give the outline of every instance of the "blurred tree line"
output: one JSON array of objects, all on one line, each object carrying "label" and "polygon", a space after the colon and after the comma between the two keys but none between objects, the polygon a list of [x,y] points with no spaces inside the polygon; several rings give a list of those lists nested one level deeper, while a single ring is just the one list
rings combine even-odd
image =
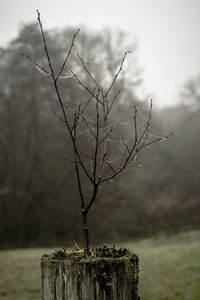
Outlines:
[{"label": "blurred tree line", "polygon": [[[73,238],[79,241],[82,236],[79,211],[80,205],[72,167],[65,157],[70,155],[72,149],[66,138],[62,122],[58,117],[59,111],[53,90],[47,77],[42,76],[35,66],[26,60],[22,53],[45,65],[45,55],[39,30],[38,24],[30,24],[22,27],[17,38],[10,43],[7,48],[0,48],[0,78],[1,82],[0,97],[0,247],[10,247],[64,244],[73,244]],[[188,82],[183,88],[181,104],[176,107],[153,111],[151,134],[160,136],[173,131],[177,133],[165,142],[153,146],[140,157],[142,167],[136,167],[123,174],[119,180],[115,180],[103,189],[89,220],[93,229],[91,233],[92,240],[98,243],[119,240],[124,240],[147,236],[160,232],[171,232],[199,228],[200,196],[200,178],[198,166],[200,162],[200,141],[199,137],[200,123],[200,77]],[[86,91],[78,87],[70,72],[72,68],[78,73],[81,67],[76,55],[77,51],[85,60],[95,78],[103,82],[113,77],[125,51],[138,49],[136,40],[121,31],[104,30],[103,32],[91,32],[87,28],[83,28],[76,42],[75,50],[71,58],[69,68],[63,74],[61,86],[66,101],[65,105],[69,111],[76,100],[83,98]],[[131,114],[126,114],[127,107],[137,105],[140,116],[140,125],[142,126],[147,109],[147,102],[136,96],[137,89],[141,82],[141,70],[137,63],[134,53],[128,62],[129,66],[128,71],[123,71],[116,87],[116,91],[120,89],[122,95],[112,117],[116,131],[118,123],[125,126],[119,134],[128,136],[132,129],[130,125]],[[59,31],[47,31],[48,42],[55,66],[59,67],[74,33],[74,27]],[[82,140],[83,150],[87,142],[87,133]],[[121,148],[116,144],[116,154]]]}]

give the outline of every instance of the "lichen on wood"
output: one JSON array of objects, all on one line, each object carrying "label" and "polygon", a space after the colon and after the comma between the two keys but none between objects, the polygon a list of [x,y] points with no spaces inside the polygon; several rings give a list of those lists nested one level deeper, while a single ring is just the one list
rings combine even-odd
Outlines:
[{"label": "lichen on wood", "polygon": [[[45,300],[119,300],[138,300],[138,274],[139,270],[138,265],[138,257],[134,254],[128,254],[119,258],[106,257],[103,258],[99,257],[87,259],[81,259],[81,261],[74,261],[73,259],[69,259],[70,255],[65,255],[69,258],[61,259],[53,259],[48,256],[44,256],[41,261],[42,273],[42,299]],[[113,248],[106,248],[106,252],[109,253],[107,250]]]}]

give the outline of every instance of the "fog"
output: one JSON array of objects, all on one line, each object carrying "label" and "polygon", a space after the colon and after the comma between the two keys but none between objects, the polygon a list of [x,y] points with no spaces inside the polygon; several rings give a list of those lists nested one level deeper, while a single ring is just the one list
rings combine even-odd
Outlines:
[{"label": "fog", "polygon": [[[23,26],[18,34],[7,47],[1,49],[0,55],[1,73],[1,99],[0,168],[0,188],[1,214],[0,239],[2,248],[13,247],[47,246],[65,242],[70,246],[72,242],[71,233],[78,242],[82,240],[80,209],[80,199],[74,174],[75,170],[71,157],[73,150],[69,133],[67,137],[55,91],[48,76],[48,64],[38,24],[32,23]],[[200,125],[199,116],[199,89],[200,83],[198,73],[195,78],[191,78],[181,87],[182,102],[176,106],[159,109],[153,104],[152,115],[149,114],[150,96],[139,97],[137,91],[142,84],[142,75],[141,68],[134,56],[137,53],[130,53],[124,62],[123,69],[113,86],[113,96],[119,89],[121,93],[110,119],[112,126],[108,136],[108,158],[107,165],[109,172],[117,169],[115,162],[121,152],[129,153],[129,145],[134,127],[134,107],[137,107],[137,125],[140,131],[148,128],[144,143],[149,139],[158,139],[157,143],[153,143],[140,152],[132,167],[127,169],[118,177],[113,176],[112,181],[103,186],[89,214],[89,226],[92,243],[100,243],[108,241],[122,241],[151,236],[162,232],[171,233],[199,228],[199,173],[198,169],[200,144],[198,134]],[[78,35],[68,65],[63,71],[59,84],[60,92],[64,100],[64,107],[71,123],[73,120],[75,103],[86,103],[89,91],[93,91],[94,87],[90,82],[101,85],[108,89],[119,68],[126,50],[132,48],[139,52],[137,39],[123,31],[110,29],[95,31],[84,27]],[[62,30],[52,30],[45,32],[53,66],[58,73],[62,65],[73,36],[77,28],[69,27]],[[88,128],[90,132],[94,129],[86,123],[78,139],[81,153],[90,153],[92,145],[88,138]],[[71,69],[90,89],[85,89],[77,81],[70,71]],[[87,114],[93,120],[95,105],[92,105]],[[83,173],[82,184],[87,193],[88,183]],[[85,65],[81,65],[76,52],[85,60]],[[89,77],[81,73],[85,66],[89,71]],[[116,136],[121,138],[116,145]],[[173,132],[174,136],[164,137]],[[146,127],[150,121],[152,127]],[[86,165],[88,172],[91,168]]]},{"label": "fog", "polygon": [[199,35],[199,16],[200,4],[198,0],[167,0],[159,0],[139,1],[135,0],[115,1],[93,1],[89,0],[83,1],[67,1],[60,0],[59,3],[45,0],[41,1],[27,1],[23,0],[15,1],[7,0],[9,1],[0,0],[1,13],[0,24],[0,45],[4,46],[13,38],[17,35],[19,29],[22,24],[36,21],[36,9],[40,9],[45,28],[61,28],[69,26],[82,27],[81,23],[93,29],[102,29],[106,27],[118,28],[127,31],[138,39],[138,44],[140,49],[137,54],[140,64],[144,71],[143,74],[144,83],[140,92],[144,97],[147,93],[155,98],[157,108],[158,107],[177,104],[180,100],[179,93],[183,84],[191,77],[195,77],[200,68],[199,55],[200,50]]},{"label": "fog", "polygon": [[[63,254],[71,248],[79,252],[83,249],[87,255],[94,246],[115,244],[119,247],[125,247],[139,256],[139,295],[143,300],[199,299],[199,280],[198,267],[200,227],[200,175],[199,171],[200,159],[200,117],[200,65],[199,20],[200,2],[196,0],[168,0],[82,1],[9,1],[0,0],[0,191],[0,299],[11,300],[40,299],[39,276],[39,263],[41,256],[61,247]],[[36,8],[42,13],[37,15]]]}]

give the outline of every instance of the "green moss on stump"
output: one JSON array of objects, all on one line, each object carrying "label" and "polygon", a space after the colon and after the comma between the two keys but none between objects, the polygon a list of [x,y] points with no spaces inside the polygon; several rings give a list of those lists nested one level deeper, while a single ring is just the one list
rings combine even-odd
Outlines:
[{"label": "green moss on stump", "polygon": [[43,256],[41,261],[42,267],[42,300],[74,300],[94,300],[138,300],[138,274],[139,270],[138,265],[138,255],[132,254],[125,249],[115,249],[115,247],[109,248],[105,246],[100,248],[96,248],[91,251],[91,258],[85,259],[82,252],[66,253],[65,249],[58,254],[58,251],[51,255],[47,255]]},{"label": "green moss on stump", "polygon": [[50,254],[44,254],[42,258],[49,260],[69,260],[75,262],[87,261],[96,259],[109,258],[129,258],[135,256],[125,248],[120,248],[118,249],[114,247],[116,246],[110,247],[109,247],[105,245],[101,247],[96,247],[91,250],[89,258],[85,258],[84,251],[80,251],[68,252],[67,253],[65,248],[62,249],[64,250],[55,250],[54,253]]}]

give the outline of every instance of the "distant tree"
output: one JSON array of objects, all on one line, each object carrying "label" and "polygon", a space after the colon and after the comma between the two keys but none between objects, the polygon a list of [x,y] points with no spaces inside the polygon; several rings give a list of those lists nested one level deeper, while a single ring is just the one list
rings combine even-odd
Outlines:
[{"label": "distant tree", "polygon": [[[31,24],[23,27],[20,31],[18,37],[13,40],[6,49],[1,49],[0,54],[0,77],[1,81],[0,96],[0,123],[1,127],[0,138],[0,235],[1,243],[27,245],[39,237],[39,233],[38,228],[43,228],[48,221],[42,217],[42,212],[41,207],[45,202],[47,211],[46,215],[50,218],[51,214],[55,209],[51,203],[55,203],[54,198],[61,194],[63,185],[60,165],[64,162],[58,162],[57,156],[62,152],[62,148],[63,142],[59,142],[62,132],[59,127],[57,120],[54,120],[49,108],[50,105],[53,101],[51,89],[46,81],[42,79],[37,70],[33,70],[32,66],[26,62],[21,54],[23,50],[29,55],[43,59],[41,51],[42,43],[41,45],[40,32],[35,24]],[[60,194],[56,193],[57,185],[59,185]],[[49,225],[50,232],[53,232],[53,228]],[[53,164],[56,160],[56,166]]]},{"label": "distant tree", "polygon": [[187,105],[191,106],[192,109],[200,109],[200,75],[195,78],[191,79],[186,82],[182,92],[181,91],[181,96],[186,104]]}]

